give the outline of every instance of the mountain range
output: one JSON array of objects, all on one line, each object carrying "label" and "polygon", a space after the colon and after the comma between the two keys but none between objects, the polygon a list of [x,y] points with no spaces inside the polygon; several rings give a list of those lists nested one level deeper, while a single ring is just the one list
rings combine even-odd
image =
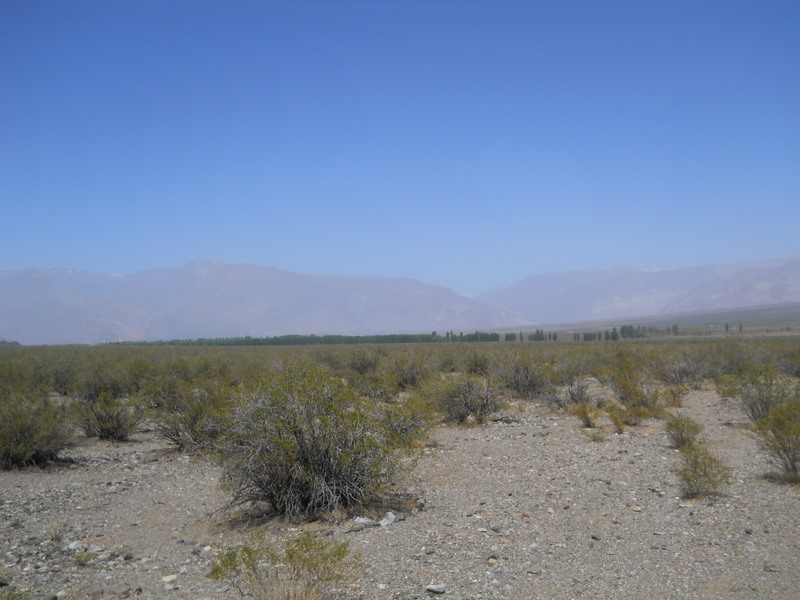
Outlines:
[{"label": "mountain range", "polygon": [[35,268],[0,271],[0,339],[28,344],[58,344],[300,334],[328,334],[361,335],[395,333],[491,330],[622,317],[670,314],[800,301],[800,257],[766,262],[653,270],[626,268],[536,275],[470,299],[445,288],[410,279],[361,276],[323,276],[299,274],[271,267],[206,260],[176,268],[148,270],[125,276],[111,276],[60,268]]}]

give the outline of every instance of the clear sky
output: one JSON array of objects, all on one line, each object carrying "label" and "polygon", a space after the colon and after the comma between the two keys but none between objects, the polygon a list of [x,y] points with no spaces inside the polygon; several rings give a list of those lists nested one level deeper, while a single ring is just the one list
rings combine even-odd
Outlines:
[{"label": "clear sky", "polygon": [[406,276],[472,293],[544,272],[622,266],[657,268],[765,259],[800,253],[800,1],[594,0],[575,1],[445,0],[214,1],[206,0],[3,0],[0,4],[0,269],[54,266],[121,274],[209,258],[274,266],[301,273]]}]

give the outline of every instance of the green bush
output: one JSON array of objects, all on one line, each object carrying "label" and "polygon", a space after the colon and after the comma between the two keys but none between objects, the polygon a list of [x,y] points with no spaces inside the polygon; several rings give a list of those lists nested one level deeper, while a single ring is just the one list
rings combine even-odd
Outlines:
[{"label": "green bush", "polygon": [[74,397],[91,402],[97,401],[103,394],[116,398],[127,396],[133,393],[135,387],[126,373],[116,366],[99,364],[85,366],[71,394]]},{"label": "green bush", "polygon": [[229,581],[243,596],[256,598],[260,600],[320,600],[330,596],[335,584],[354,576],[362,566],[359,557],[351,557],[347,543],[315,538],[307,531],[298,538],[286,541],[281,549],[263,541],[258,541],[253,544],[229,547],[214,561],[209,575],[212,579]]},{"label": "green bush", "polygon": [[420,439],[434,420],[436,408],[426,393],[415,393],[405,397],[401,396],[382,404],[382,428],[386,437],[386,443],[392,448],[411,448],[420,444]]},{"label": "green bush", "polygon": [[464,369],[466,373],[473,375],[479,375],[483,376],[488,375],[490,368],[490,361],[488,356],[484,353],[476,351],[471,351],[466,356],[464,360]]},{"label": "green bush", "polygon": [[664,424],[664,428],[676,448],[680,449],[697,444],[698,435],[703,431],[703,425],[686,415],[680,413],[676,413],[670,415]]},{"label": "green bush", "polygon": [[689,388],[696,390],[700,388],[706,373],[706,367],[698,357],[683,353],[683,355],[675,359],[666,361],[658,370],[660,379],[670,386],[677,386]]},{"label": "green bush", "polygon": [[393,397],[398,391],[399,387],[397,374],[384,370],[372,371],[362,374],[354,373],[347,379],[358,394],[375,402],[382,401],[387,401]]},{"label": "green bush", "polygon": [[335,509],[357,506],[377,496],[393,470],[395,454],[383,429],[382,416],[375,406],[359,396],[342,381],[319,370],[302,370],[290,369],[276,375],[253,392],[243,396],[236,405],[230,425],[218,443],[223,465],[223,483],[233,494],[231,506],[268,504],[273,511],[290,519],[317,518]]},{"label": "green bush", "polygon": [[494,372],[507,387],[523,398],[534,398],[548,390],[550,386],[549,374],[545,365],[534,360],[532,356],[516,353],[506,356],[497,361]]},{"label": "green bush", "polygon": [[796,399],[776,407],[766,416],[754,425],[754,431],[761,449],[766,453],[782,468],[784,478],[791,481],[800,481],[800,474],[798,470],[800,466],[800,399]]},{"label": "green bush", "polygon": [[168,399],[163,399],[162,411],[157,420],[158,430],[165,438],[181,450],[201,451],[212,448],[222,431],[230,411],[230,389],[214,381],[204,381],[190,387],[186,383],[182,392]]},{"label": "green bush", "polygon": [[681,481],[682,494],[686,498],[719,496],[724,488],[732,480],[732,470],[730,466],[703,446],[697,445],[684,446],[681,451],[682,461],[676,472]]},{"label": "green bush", "polygon": [[585,428],[592,428],[596,427],[598,418],[600,414],[598,407],[587,401],[583,401],[576,405],[572,410],[573,414],[579,418]]},{"label": "green bush", "polygon": [[489,415],[499,408],[499,404],[490,386],[483,379],[476,376],[464,375],[459,375],[440,383],[435,389],[439,406],[445,416],[446,421],[456,423],[464,423],[469,417],[473,417],[478,423],[483,423]]},{"label": "green bush", "polygon": [[85,435],[113,441],[126,441],[139,425],[143,416],[143,412],[139,404],[134,400],[121,398],[114,396],[108,391],[103,391],[94,399],[77,400],[74,406],[76,411],[79,425]]},{"label": "green bush", "polygon": [[732,375],[719,378],[715,382],[719,394],[724,400],[735,399],[739,401],[741,407],[754,424],[769,414],[776,406],[798,397],[798,383],[794,378],[777,373],[774,369],[767,367],[741,375]]},{"label": "green bush", "polygon": [[67,447],[72,436],[71,427],[63,406],[42,394],[33,394],[27,395],[5,392],[0,395],[0,467],[5,469],[43,463],[55,459],[60,451]]},{"label": "green bush", "polygon": [[638,426],[649,418],[653,417],[660,413],[655,410],[646,408],[642,406],[634,405],[635,406],[625,407],[621,413],[622,419],[624,424],[630,426]]},{"label": "green bush", "polygon": [[417,387],[431,376],[432,370],[429,364],[416,352],[408,351],[399,356],[394,356],[386,367],[387,371],[394,379],[399,389],[403,390],[411,388]]},{"label": "green bush", "polygon": [[662,397],[665,398],[667,406],[674,408],[681,407],[684,399],[689,392],[689,388],[684,385],[672,385],[663,389],[661,393]]}]

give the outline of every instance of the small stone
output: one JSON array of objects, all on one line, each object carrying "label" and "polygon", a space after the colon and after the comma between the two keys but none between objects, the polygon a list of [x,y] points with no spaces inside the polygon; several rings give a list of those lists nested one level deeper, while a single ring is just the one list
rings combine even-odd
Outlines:
[{"label": "small stone", "polygon": [[538,568],[531,568],[527,570],[527,574],[534,575],[541,575],[542,573],[542,569]]},{"label": "small stone", "polygon": [[426,591],[433,594],[439,595],[444,594],[446,590],[446,586],[443,584],[431,584],[426,587]]},{"label": "small stone", "polygon": [[380,526],[383,527],[390,525],[400,520],[392,511],[388,511],[383,519],[379,523]]},{"label": "small stone", "polygon": [[177,574],[173,574],[162,577],[161,580],[166,583],[171,583],[177,580],[178,576]]}]

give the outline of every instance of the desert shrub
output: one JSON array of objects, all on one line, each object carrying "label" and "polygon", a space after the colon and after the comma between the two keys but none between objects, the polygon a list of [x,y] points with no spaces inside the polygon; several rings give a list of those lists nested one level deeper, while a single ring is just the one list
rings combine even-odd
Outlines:
[{"label": "desert shrub", "polygon": [[179,400],[185,394],[188,382],[175,374],[170,372],[164,372],[153,376],[147,381],[142,384],[141,390],[139,396],[142,401],[148,406],[152,408],[159,408],[164,407]]},{"label": "desert shrub", "polygon": [[576,406],[585,402],[590,403],[589,390],[589,379],[575,379],[559,389],[553,386],[549,387],[542,391],[541,395],[550,407],[562,410],[570,410]]},{"label": "desert shrub", "polygon": [[95,436],[103,439],[115,441],[126,441],[139,425],[143,417],[143,412],[141,406],[135,399],[121,398],[113,395],[108,391],[102,391],[96,398],[76,400],[74,406],[79,426],[86,436]]},{"label": "desert shrub", "polygon": [[676,448],[680,449],[697,444],[698,435],[703,431],[703,425],[690,417],[680,413],[674,413],[669,416],[664,424],[664,428]]},{"label": "desert shrub", "polygon": [[467,354],[464,360],[464,370],[467,374],[484,376],[488,375],[490,368],[490,361],[488,356],[484,353],[473,350]]},{"label": "desert shrub", "polygon": [[587,401],[584,401],[576,405],[575,404],[572,413],[580,419],[584,427],[588,428],[592,428],[596,427],[598,418],[600,414],[598,407]]},{"label": "desert shrub", "polygon": [[30,592],[20,590],[13,586],[8,587],[0,588],[0,600],[31,600],[32,596]]},{"label": "desert shrub", "polygon": [[215,381],[202,381],[192,386],[184,384],[182,391],[173,396],[162,398],[162,411],[157,419],[157,428],[162,435],[179,449],[186,450],[200,451],[212,448],[222,431],[229,413],[231,404],[229,398],[231,393],[230,389]]},{"label": "desert shrub", "polygon": [[700,389],[707,370],[700,358],[684,353],[679,357],[666,361],[658,369],[660,379],[666,384],[670,386],[677,386],[695,389]]},{"label": "desert shrub", "polygon": [[483,423],[489,415],[499,408],[499,404],[491,388],[484,379],[476,376],[460,375],[442,382],[435,388],[434,392],[437,396],[438,405],[444,414],[446,422],[463,423],[472,417],[479,423]]},{"label": "desert shrub", "polygon": [[423,393],[415,393],[410,395],[398,397],[382,403],[382,428],[386,436],[386,442],[390,447],[407,448],[417,445],[435,419],[436,407],[429,396]]},{"label": "desert shrub", "polygon": [[633,405],[635,406],[625,407],[621,412],[621,416],[624,424],[630,426],[638,426],[646,420],[659,414],[657,411],[641,406]]},{"label": "desert shrub", "polygon": [[725,375],[743,375],[766,364],[762,349],[756,340],[747,340],[739,338],[731,338],[715,342],[706,348],[705,358],[708,376],[715,379]]},{"label": "desert shrub", "polygon": [[345,361],[346,368],[362,375],[377,370],[381,363],[383,354],[373,349],[356,348],[351,350]]},{"label": "desert shrub", "polygon": [[69,395],[70,391],[74,389],[78,379],[79,372],[74,360],[69,360],[63,356],[55,358],[40,356],[36,356],[33,360],[33,364],[32,368],[34,372],[32,376],[37,385],[42,385],[46,386],[51,390],[61,395]]},{"label": "desert shrub", "polygon": [[368,401],[360,397],[342,381],[319,370],[287,369],[240,398],[233,413],[230,425],[218,443],[223,465],[223,482],[232,492],[231,506],[268,504],[273,511],[290,519],[317,518],[328,512],[361,504],[376,496],[391,473],[395,462],[393,449],[387,444],[381,416]]},{"label": "desert shrub", "polygon": [[658,392],[654,387],[646,384],[644,366],[641,359],[629,352],[619,352],[598,372],[598,377],[611,388],[619,401],[627,408],[642,407],[657,415],[659,407],[659,397]]},{"label": "desert shrub", "polygon": [[360,558],[351,556],[348,543],[316,538],[307,532],[297,538],[286,540],[280,549],[262,540],[251,544],[228,547],[216,559],[212,565],[210,577],[217,580],[227,580],[244,596],[264,600],[321,600],[331,595],[334,585],[354,576],[361,567]]},{"label": "desert shrub", "polygon": [[640,407],[648,409],[657,409],[659,396],[657,390],[645,384],[641,377],[628,371],[621,371],[613,374],[610,384],[620,402],[627,407]]},{"label": "desert shrub", "polygon": [[722,490],[732,480],[732,470],[730,466],[706,448],[700,445],[684,446],[681,452],[682,462],[675,472],[680,477],[682,494],[687,498],[716,496],[721,494]]},{"label": "desert shrub", "polygon": [[432,375],[432,370],[429,364],[417,353],[409,351],[400,355],[392,357],[387,366],[388,373],[395,377],[398,388],[402,390],[417,387]]},{"label": "desert shrub", "polygon": [[514,353],[505,356],[498,360],[494,368],[494,372],[507,387],[523,398],[533,398],[545,392],[550,386],[549,374],[546,365],[533,360],[533,357],[524,355],[520,353]]},{"label": "desert shrub", "polygon": [[588,371],[584,360],[564,357],[555,364],[553,375],[553,383],[560,385],[560,390],[553,385],[546,388],[543,395],[551,407],[564,410],[568,410],[577,405],[590,400],[588,392],[590,383],[587,375]]},{"label": "desert shrub", "polygon": [[800,377],[800,349],[786,350],[777,361],[779,371],[789,376]]},{"label": "desert shrub", "polygon": [[19,394],[3,391],[0,395],[0,467],[5,469],[43,463],[55,459],[60,451],[67,447],[72,436],[71,426],[63,406],[47,397],[44,393]]},{"label": "desert shrub", "polygon": [[798,470],[800,466],[800,397],[776,407],[767,415],[754,425],[754,432],[760,447],[767,454],[782,468],[784,478],[793,481],[798,481],[800,477]]},{"label": "desert shrub", "polygon": [[399,390],[398,378],[397,374],[386,370],[381,370],[377,371],[372,371],[362,374],[355,373],[348,377],[348,381],[358,394],[375,402],[384,402],[390,400]]},{"label": "desert shrub", "polygon": [[689,388],[683,385],[672,385],[665,388],[661,391],[661,395],[665,399],[667,406],[674,408],[681,407],[684,399],[689,392]]},{"label": "desert shrub", "polygon": [[97,363],[88,365],[83,368],[70,395],[83,400],[94,402],[98,400],[102,394],[115,398],[119,398],[130,395],[135,391],[134,386],[127,374],[122,369],[110,364]]},{"label": "desert shrub", "polygon": [[438,366],[438,370],[443,373],[453,373],[459,371],[459,361],[454,351],[444,351],[439,358]]},{"label": "desert shrub", "polygon": [[798,384],[794,378],[779,374],[774,369],[767,367],[741,375],[734,375],[718,378],[715,383],[719,394],[725,400],[736,399],[747,416],[755,423],[767,416],[775,407],[798,396]]},{"label": "desert shrub", "polygon": [[624,415],[625,411],[625,408],[617,403],[611,403],[605,407],[606,412],[614,427],[617,433],[624,433],[626,424]]}]

